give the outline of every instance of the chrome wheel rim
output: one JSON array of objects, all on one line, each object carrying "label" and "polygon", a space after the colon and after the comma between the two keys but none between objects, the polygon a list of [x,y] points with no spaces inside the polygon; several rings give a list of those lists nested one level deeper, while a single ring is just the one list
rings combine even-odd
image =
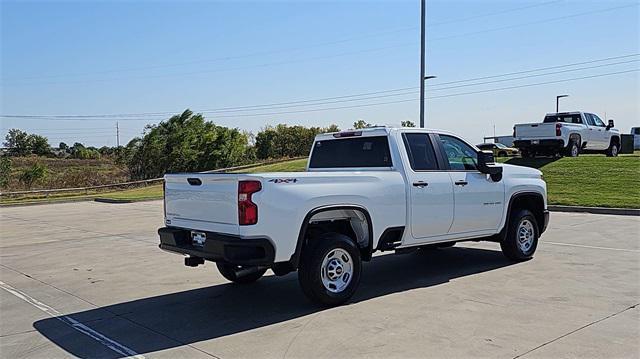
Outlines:
[{"label": "chrome wheel rim", "polygon": [[613,156],[616,156],[617,154],[618,149],[617,146],[613,145],[615,146],[612,146],[611,152]]},{"label": "chrome wheel rim", "polygon": [[352,279],[353,275],[353,262],[351,257],[347,251],[338,248],[330,251],[324,257],[321,267],[321,277],[324,287],[329,291],[333,293],[340,293],[348,286]]},{"label": "chrome wheel rim", "polygon": [[578,147],[574,144],[572,148],[572,155],[573,157],[577,156],[578,152]]},{"label": "chrome wheel rim", "polygon": [[535,232],[533,223],[527,219],[523,219],[518,226],[517,232],[518,246],[520,250],[524,253],[526,253],[530,251],[533,245],[535,237]]}]

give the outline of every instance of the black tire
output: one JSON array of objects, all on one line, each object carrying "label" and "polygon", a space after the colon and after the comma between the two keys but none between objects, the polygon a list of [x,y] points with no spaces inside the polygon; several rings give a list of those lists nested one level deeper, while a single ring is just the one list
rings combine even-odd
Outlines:
[{"label": "black tire", "polygon": [[575,140],[571,140],[566,150],[566,156],[571,157],[578,157],[579,153],[579,147]]},{"label": "black tire", "polygon": [[251,266],[241,266],[225,263],[217,262],[216,265],[219,271],[226,279],[235,283],[242,284],[247,284],[255,282],[262,277],[265,273],[267,269],[266,268]]},{"label": "black tire", "polygon": [[[532,212],[526,209],[518,209],[511,214],[508,225],[507,234],[504,240],[500,243],[503,254],[512,261],[523,261],[532,258],[536,250],[539,236],[539,231],[537,222]],[[524,233],[519,233],[522,227],[527,228],[526,221],[531,225],[531,241],[526,241],[526,244],[520,244],[519,235]]]},{"label": "black tire", "polygon": [[[360,252],[352,239],[344,235],[336,233],[326,233],[316,238],[304,249],[298,271],[298,280],[305,295],[314,302],[323,306],[336,306],[344,303],[350,299],[355,292],[360,280],[362,268],[362,264]],[[331,263],[331,256],[336,254],[336,250],[340,250],[349,254],[350,260],[344,261],[345,256],[339,257],[345,264],[351,262],[351,270],[348,279],[343,277],[348,271],[339,272],[339,280],[347,281],[346,286],[341,290],[337,292],[329,290],[323,283],[323,276],[327,277],[329,275],[328,266],[323,269],[323,262],[327,256]],[[339,289],[334,286],[334,290]]]},{"label": "black tire", "polygon": [[525,149],[521,150],[521,157],[524,158],[529,158],[533,157],[532,154],[529,150],[523,150]]},{"label": "black tire", "polygon": [[615,142],[611,141],[609,148],[605,152],[607,157],[617,157],[619,152],[619,145]]},{"label": "black tire", "polygon": [[502,151],[498,153],[498,157],[506,157],[508,156],[506,152]]}]

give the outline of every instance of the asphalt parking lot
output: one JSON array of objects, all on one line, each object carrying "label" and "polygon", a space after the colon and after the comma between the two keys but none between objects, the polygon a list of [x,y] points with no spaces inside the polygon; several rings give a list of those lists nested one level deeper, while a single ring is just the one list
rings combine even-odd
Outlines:
[{"label": "asphalt parking lot", "polygon": [[504,259],[497,244],[483,243],[460,244],[453,248],[399,255],[382,255],[365,265],[361,286],[350,304],[332,309],[319,309],[308,302],[299,289],[295,273],[281,278],[269,274],[254,285],[240,286],[226,282],[211,263],[195,268],[183,267],[181,257],[158,250],[156,230],[162,223],[162,202],[112,205],[90,202],[1,208],[0,275],[0,356],[6,358],[99,357],[254,357],[491,357],[508,358],[609,357],[640,357],[640,217],[560,213],[552,213],[550,225],[533,260],[515,265]]}]

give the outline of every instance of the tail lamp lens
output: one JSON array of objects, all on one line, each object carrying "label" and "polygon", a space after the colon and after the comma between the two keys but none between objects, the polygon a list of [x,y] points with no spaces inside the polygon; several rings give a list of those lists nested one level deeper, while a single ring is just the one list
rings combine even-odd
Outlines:
[{"label": "tail lamp lens", "polygon": [[556,123],[555,132],[556,130],[556,136],[561,136],[561,132],[562,124],[558,123]]},{"label": "tail lamp lens", "polygon": [[258,219],[258,208],[256,204],[252,202],[252,194],[261,190],[262,188],[261,182],[257,181],[252,181],[240,181],[238,185],[238,216],[240,225],[252,225],[257,223]]}]

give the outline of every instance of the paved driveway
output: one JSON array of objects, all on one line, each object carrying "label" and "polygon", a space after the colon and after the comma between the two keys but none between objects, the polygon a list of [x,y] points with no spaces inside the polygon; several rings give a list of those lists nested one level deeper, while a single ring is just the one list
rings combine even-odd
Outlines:
[{"label": "paved driveway", "polygon": [[147,357],[350,357],[550,357],[640,357],[640,218],[584,214],[552,213],[551,223],[533,260],[515,265],[505,260],[495,243],[463,243],[454,248],[400,255],[381,255],[365,265],[361,285],[351,304],[331,309],[319,309],[308,302],[299,288],[295,274],[279,277],[268,275],[252,286],[229,285],[211,263],[195,268],[183,267],[181,257],[158,250],[155,230],[162,225],[162,203],[153,202],[119,205],[85,202],[0,209],[0,356],[5,358],[96,357],[120,357],[137,355]]}]

